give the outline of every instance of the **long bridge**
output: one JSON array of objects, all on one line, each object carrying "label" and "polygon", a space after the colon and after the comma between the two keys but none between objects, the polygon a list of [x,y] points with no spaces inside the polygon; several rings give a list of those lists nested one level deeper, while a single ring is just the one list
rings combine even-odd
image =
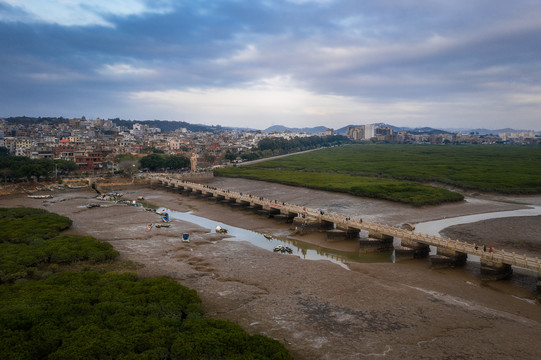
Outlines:
[{"label": "long bridge", "polygon": [[[432,264],[450,264],[455,265],[465,262],[468,254],[480,257],[481,275],[487,279],[500,279],[512,275],[512,266],[531,270],[536,272],[541,280],[541,261],[537,258],[520,255],[502,250],[486,249],[470,243],[439,236],[425,234],[395,226],[366,221],[339,214],[319,210],[253,195],[191,182],[169,176],[154,175],[150,177],[151,183],[157,183],[170,188],[196,194],[241,207],[247,207],[259,212],[281,217],[291,222],[299,228],[312,230],[319,229],[341,234],[347,237],[356,237],[361,230],[368,231],[370,240],[363,243],[375,242],[379,246],[383,243],[392,245],[394,238],[400,238],[401,246],[395,249],[396,256],[417,257],[427,256],[429,252],[429,246],[437,247],[437,255],[431,257]],[[538,281],[538,289],[541,284]]]}]

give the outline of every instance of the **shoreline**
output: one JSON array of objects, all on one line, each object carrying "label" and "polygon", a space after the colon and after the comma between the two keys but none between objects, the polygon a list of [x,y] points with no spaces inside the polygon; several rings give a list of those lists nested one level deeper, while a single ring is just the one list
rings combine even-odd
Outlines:
[{"label": "shoreline", "polygon": [[[147,224],[159,222],[159,216],[140,208],[97,201],[89,188],[55,192],[52,199],[40,200],[28,198],[24,195],[0,198],[1,206],[26,206],[42,208],[73,218],[72,232],[83,233],[111,243],[121,254],[121,259],[134,261],[144,266],[136,271],[141,277],[166,276],[197,291],[209,316],[235,321],[250,333],[264,334],[282,342],[296,359],[331,359],[374,358],[376,353],[390,359],[417,358],[458,358],[494,359],[514,357],[519,352],[524,359],[536,359],[541,351],[541,305],[531,303],[535,295],[535,279],[517,274],[516,280],[485,283],[478,278],[478,265],[472,264],[456,269],[430,269],[427,260],[417,260],[398,263],[348,263],[349,271],[328,261],[313,261],[265,250],[242,241],[224,241],[224,237],[195,224],[173,219],[171,227],[145,231]],[[377,218],[381,213],[385,222],[402,223],[414,218],[433,218],[440,215],[477,213],[484,209],[495,209],[492,202],[474,200],[459,207],[434,207],[423,211],[374,201],[338,197],[334,194],[259,183],[238,181],[230,186],[212,185],[298,203],[302,200],[307,206],[339,209],[340,213],[354,213]],[[289,233],[289,226],[221,205],[208,204],[205,200],[141,186],[122,186],[117,188],[128,200],[143,196],[147,202],[180,211],[193,211],[196,215],[260,232],[276,235]],[[191,232],[191,244],[182,244],[179,239],[181,232]],[[86,208],[87,203],[98,203],[105,206]],[[498,208],[510,209],[514,206],[496,204]],[[346,246],[330,242],[325,245]]]}]

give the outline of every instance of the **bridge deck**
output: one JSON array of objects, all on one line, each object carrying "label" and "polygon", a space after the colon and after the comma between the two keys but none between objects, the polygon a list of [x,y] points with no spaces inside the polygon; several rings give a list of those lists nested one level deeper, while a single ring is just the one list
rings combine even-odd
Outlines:
[{"label": "bridge deck", "polygon": [[486,252],[481,249],[475,249],[475,244],[443,237],[425,234],[407,230],[398,227],[372,222],[368,222],[334,213],[323,213],[318,210],[253,195],[226,190],[164,176],[153,176],[152,178],[165,184],[177,187],[184,187],[195,191],[199,191],[235,200],[248,202],[253,205],[259,205],[266,209],[277,209],[285,213],[293,213],[321,221],[331,222],[342,228],[351,228],[373,232],[377,232],[382,234],[429,245],[445,248],[449,250],[478,256],[483,260],[495,263],[507,264],[536,271],[541,275],[541,264],[540,259],[501,250],[494,250],[490,252]]}]

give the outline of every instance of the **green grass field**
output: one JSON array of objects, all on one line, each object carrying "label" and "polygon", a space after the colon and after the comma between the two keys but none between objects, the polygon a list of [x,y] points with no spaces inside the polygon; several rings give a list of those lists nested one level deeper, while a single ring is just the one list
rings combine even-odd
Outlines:
[{"label": "green grass field", "polygon": [[222,176],[240,177],[277,182],[287,184],[348,193],[358,195],[407,203],[415,205],[434,204],[464,199],[462,195],[439,187],[424,185],[429,182],[437,182],[466,189],[513,194],[524,194],[541,193],[541,147],[537,146],[462,145],[458,146],[422,145],[353,145],[332,148],[296,155],[242,167],[216,170],[216,174]]}]

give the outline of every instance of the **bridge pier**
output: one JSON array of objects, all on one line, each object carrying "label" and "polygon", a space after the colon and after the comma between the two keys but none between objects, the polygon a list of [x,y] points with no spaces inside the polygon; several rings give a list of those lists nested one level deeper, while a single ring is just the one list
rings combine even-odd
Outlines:
[{"label": "bridge pier", "polygon": [[278,214],[273,216],[277,223],[292,223],[294,218],[294,216],[292,216],[285,214]]},{"label": "bridge pier", "polygon": [[202,195],[202,191],[200,190],[198,190],[192,189],[192,192],[188,194],[190,195],[188,196],[197,197],[199,196]]},{"label": "bridge pier", "polygon": [[254,213],[258,213],[259,210],[262,210],[262,205],[254,204],[251,205],[245,208],[246,210]]},{"label": "bridge pier", "polygon": [[236,203],[236,200],[233,198],[227,198],[225,199],[220,201],[222,205],[223,204],[226,205],[230,205]]},{"label": "bridge pier", "polygon": [[239,209],[243,209],[246,205],[241,203],[235,202],[234,203],[230,203],[231,208],[237,210]]},{"label": "bridge pier", "polygon": [[334,228],[334,223],[330,221],[322,220],[320,218],[319,222],[320,224],[319,226],[321,230],[333,230]]},{"label": "bridge pier", "polygon": [[302,234],[303,234],[320,230],[320,223],[318,219],[313,218],[309,218],[295,217],[293,220],[293,226],[296,230],[298,232]]},{"label": "bridge pier", "polygon": [[392,236],[388,236],[385,238],[375,238],[370,236],[367,238],[361,238],[359,242],[360,246],[359,253],[364,254],[370,253],[389,252],[393,251],[393,243],[394,239]]},{"label": "bridge pier", "polygon": [[395,258],[398,260],[414,259],[427,257],[431,249],[428,245],[415,241],[407,239],[401,239],[401,246],[395,249]]},{"label": "bridge pier", "polygon": [[437,254],[430,256],[431,266],[433,268],[453,267],[462,265],[466,263],[467,258],[467,254],[462,252],[440,247],[437,247]]},{"label": "bridge pier", "polygon": [[346,239],[347,238],[347,234],[345,230],[337,229],[333,229],[331,230],[327,230],[326,233],[326,240],[329,241],[341,241]]},{"label": "bridge pier", "polygon": [[326,232],[327,236],[327,241],[336,241],[350,239],[355,239],[359,237],[360,230],[355,228],[352,228],[338,227],[338,225],[336,229],[327,230]]},{"label": "bridge pier", "polygon": [[272,216],[271,212],[269,210],[263,209],[259,209],[258,211],[257,209],[257,214],[262,217],[264,217],[271,218]]},{"label": "bridge pier", "polygon": [[[480,266],[481,274],[481,280],[500,280],[508,278],[511,276],[513,271],[511,265],[485,258],[480,259],[481,268]],[[538,284],[539,287],[539,281]]]},{"label": "bridge pier", "polygon": [[270,215],[272,216],[279,215],[280,213],[280,209],[272,208],[271,208],[268,210]]}]

